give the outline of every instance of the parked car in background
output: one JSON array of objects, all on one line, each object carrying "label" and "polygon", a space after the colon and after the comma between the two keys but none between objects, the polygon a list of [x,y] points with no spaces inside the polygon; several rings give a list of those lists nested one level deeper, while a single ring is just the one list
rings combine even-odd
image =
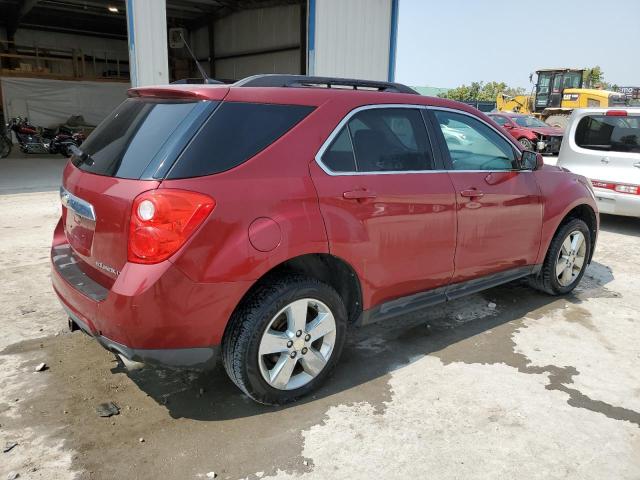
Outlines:
[{"label": "parked car in background", "polygon": [[593,185],[600,212],[619,215],[640,217],[640,108],[608,109],[592,108],[574,111],[570,118],[558,159],[557,165],[589,178]]},{"label": "parked car in background", "polygon": [[[75,151],[64,171],[61,192],[62,214],[54,232],[51,254],[53,287],[69,316],[72,329],[82,329],[109,350],[134,361],[188,368],[207,368],[220,357],[231,380],[252,399],[265,404],[285,404],[316,389],[337,365],[350,326],[385,321],[519,278],[528,278],[533,286],[552,295],[567,294],[578,285],[593,254],[598,228],[598,215],[590,183],[583,177],[543,163],[541,155],[528,151],[476,109],[454,101],[422,96],[405,86],[394,83],[284,75],[260,75],[229,85],[176,85],[131,89],[129,96]],[[448,129],[464,132],[466,142],[455,141]]]},{"label": "parked car in background", "polygon": [[561,128],[550,126],[534,116],[522,114],[506,112],[492,112],[487,115],[509,132],[527,150],[535,151],[545,154],[557,154],[560,148],[564,132]]}]

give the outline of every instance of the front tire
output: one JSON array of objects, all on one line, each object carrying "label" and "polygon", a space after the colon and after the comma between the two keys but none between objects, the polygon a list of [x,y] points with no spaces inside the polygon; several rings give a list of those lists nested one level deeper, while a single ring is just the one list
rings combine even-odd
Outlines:
[{"label": "front tire", "polygon": [[537,276],[531,278],[530,281],[533,287],[551,295],[562,295],[571,292],[580,282],[586,269],[587,263],[591,255],[592,245],[591,233],[586,223],[580,219],[572,219],[558,229],[550,245],[541,270]]},{"label": "front tire", "polygon": [[520,139],[519,138],[519,143],[522,145],[525,150],[531,151],[535,151],[534,145],[532,141],[524,137]]},{"label": "front tire", "polygon": [[225,369],[231,380],[245,393],[257,402],[269,405],[280,405],[294,401],[319,387],[330,374],[337,363],[344,345],[347,327],[347,316],[346,309],[338,293],[330,286],[313,278],[292,274],[278,277],[258,288],[251,295],[233,314],[222,342],[222,358]]}]

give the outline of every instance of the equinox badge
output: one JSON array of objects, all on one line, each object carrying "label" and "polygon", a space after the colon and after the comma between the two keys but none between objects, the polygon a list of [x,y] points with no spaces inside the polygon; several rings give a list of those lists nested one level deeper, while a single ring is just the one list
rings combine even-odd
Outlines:
[{"label": "equinox badge", "polygon": [[115,275],[118,276],[120,273],[120,271],[114,268],[99,261],[96,261],[95,264],[98,268],[105,271]]}]

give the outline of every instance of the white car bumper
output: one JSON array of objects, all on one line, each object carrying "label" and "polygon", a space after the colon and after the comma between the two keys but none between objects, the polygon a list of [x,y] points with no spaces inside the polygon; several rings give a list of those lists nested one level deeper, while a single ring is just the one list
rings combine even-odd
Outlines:
[{"label": "white car bumper", "polygon": [[594,187],[598,208],[600,213],[627,216],[640,217],[640,195],[628,194],[615,192],[611,190]]}]

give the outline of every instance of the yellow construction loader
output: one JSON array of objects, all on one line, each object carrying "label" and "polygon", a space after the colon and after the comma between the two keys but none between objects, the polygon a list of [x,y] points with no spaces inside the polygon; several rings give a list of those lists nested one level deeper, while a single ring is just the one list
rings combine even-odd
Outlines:
[{"label": "yellow construction loader", "polygon": [[576,108],[624,106],[627,102],[626,96],[621,93],[594,88],[583,88],[583,69],[555,68],[557,69],[543,69],[536,71],[537,79],[532,95],[519,95],[514,97],[499,93],[496,100],[498,111],[509,111],[534,115],[550,125],[562,128],[566,127],[569,114]]}]

